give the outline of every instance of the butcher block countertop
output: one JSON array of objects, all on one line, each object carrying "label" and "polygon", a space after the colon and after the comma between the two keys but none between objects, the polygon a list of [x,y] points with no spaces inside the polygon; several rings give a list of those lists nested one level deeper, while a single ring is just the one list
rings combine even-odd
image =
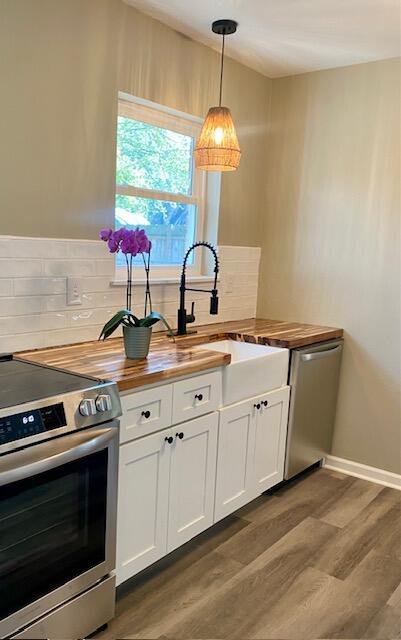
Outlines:
[{"label": "butcher block countertop", "polygon": [[231,355],[213,351],[198,350],[195,346],[219,339],[230,338],[238,340],[288,348],[293,348],[341,337],[344,330],[334,328],[280,321],[257,319],[226,322],[196,327],[196,333],[190,333],[186,336],[177,338],[175,342],[163,333],[155,333],[151,343],[148,359],[136,361],[125,358],[122,338],[110,338],[103,342],[95,341],[22,352],[17,356],[27,360],[102,379],[112,380],[118,383],[120,391],[128,390],[178,377],[194,374],[229,364]]}]

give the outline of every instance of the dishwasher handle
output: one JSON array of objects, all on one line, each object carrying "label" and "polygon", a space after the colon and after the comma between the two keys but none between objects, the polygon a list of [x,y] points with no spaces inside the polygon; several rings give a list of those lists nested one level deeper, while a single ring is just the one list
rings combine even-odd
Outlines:
[{"label": "dishwasher handle", "polygon": [[334,355],[342,350],[342,346],[341,344],[329,349],[306,354],[301,354],[301,357],[302,361],[311,361],[327,357]]}]

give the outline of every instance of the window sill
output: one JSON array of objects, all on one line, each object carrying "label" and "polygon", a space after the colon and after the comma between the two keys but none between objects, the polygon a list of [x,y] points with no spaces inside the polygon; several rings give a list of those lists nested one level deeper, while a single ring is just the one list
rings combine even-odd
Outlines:
[{"label": "window sill", "polygon": [[[180,276],[176,276],[174,277],[161,277],[151,278],[150,285],[171,285],[178,286],[180,282]],[[202,283],[214,282],[214,277],[207,275],[208,276],[203,275],[199,276],[186,276],[186,283]],[[122,279],[115,279],[110,282],[110,286],[117,287],[126,287],[126,280]],[[145,279],[133,279],[133,285],[144,286],[146,283]]]}]

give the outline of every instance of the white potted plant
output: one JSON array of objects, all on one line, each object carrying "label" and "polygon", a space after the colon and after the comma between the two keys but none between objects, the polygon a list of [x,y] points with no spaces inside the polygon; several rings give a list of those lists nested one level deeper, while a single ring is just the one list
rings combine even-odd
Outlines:
[{"label": "white potted plant", "polygon": [[[144,359],[148,356],[153,325],[159,321],[163,322],[172,338],[173,333],[165,318],[159,313],[152,309],[152,304],[149,279],[150,269],[151,242],[143,229],[130,230],[123,227],[115,231],[111,229],[101,229],[100,234],[100,239],[106,242],[110,253],[116,253],[120,252],[125,255],[127,270],[126,301],[126,309],[120,310],[105,324],[98,340],[107,338],[122,324],[125,352],[128,359]],[[133,258],[140,254],[143,260],[146,277],[144,317],[139,317],[132,312],[132,278]]]}]

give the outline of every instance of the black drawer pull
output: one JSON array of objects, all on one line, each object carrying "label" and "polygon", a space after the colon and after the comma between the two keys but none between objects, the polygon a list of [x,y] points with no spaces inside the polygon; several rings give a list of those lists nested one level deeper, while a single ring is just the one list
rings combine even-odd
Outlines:
[{"label": "black drawer pull", "polygon": [[144,411],[143,410],[141,415],[146,419],[149,419],[151,415],[151,412],[148,410]]},{"label": "black drawer pull", "polygon": [[258,410],[260,410],[261,406],[261,404],[259,403],[255,404],[254,403],[254,408]]},{"label": "black drawer pull", "polygon": [[171,436],[167,437],[166,435],[165,440],[165,441],[169,443],[170,444],[174,443],[173,442],[173,437]]},{"label": "black drawer pull", "polygon": [[199,393],[201,394],[196,394],[195,397],[196,400],[202,401],[203,399],[203,394]]},{"label": "black drawer pull", "polygon": [[182,432],[178,433],[176,433],[176,438],[183,439],[184,435],[184,433]]},{"label": "black drawer pull", "polygon": [[262,402],[263,406],[266,407],[268,406],[268,402],[269,401],[265,400],[263,401]]}]

